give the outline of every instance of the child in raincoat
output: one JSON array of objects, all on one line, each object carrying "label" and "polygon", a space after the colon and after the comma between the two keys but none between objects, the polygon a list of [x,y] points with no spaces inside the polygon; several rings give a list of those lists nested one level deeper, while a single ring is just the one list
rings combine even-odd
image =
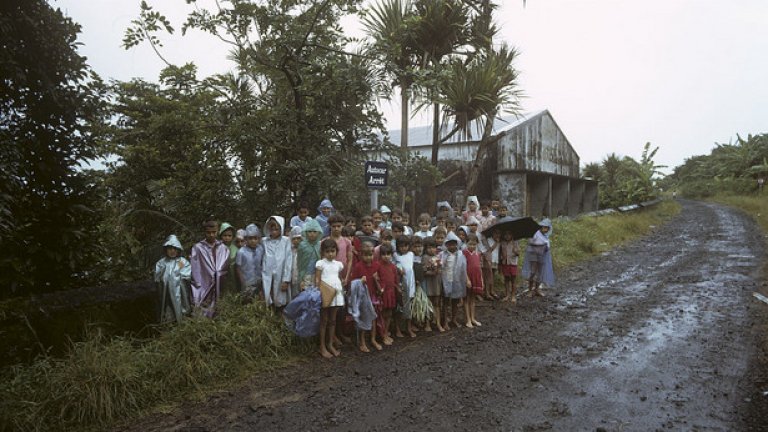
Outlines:
[{"label": "child in raincoat", "polygon": [[477,196],[470,196],[467,200],[466,210],[462,214],[462,221],[465,225],[468,221],[469,217],[476,217],[481,216],[481,212],[479,210],[480,205]]},{"label": "child in raincoat", "polygon": [[466,289],[472,286],[467,276],[467,265],[465,256],[459,249],[459,238],[453,233],[448,233],[444,242],[444,249],[441,254],[441,277],[443,285],[444,297],[451,307],[451,319],[449,320],[446,313],[446,317],[444,328],[449,330],[451,322],[455,327],[459,328],[458,313],[458,304],[466,295]]},{"label": "child in raincoat", "polygon": [[251,224],[246,227],[245,240],[245,245],[238,252],[236,258],[235,268],[240,285],[242,294],[245,300],[249,302],[256,295],[260,295],[263,269],[264,248],[261,242],[261,232],[255,224]]},{"label": "child in raincoat", "polygon": [[320,246],[320,241],[322,234],[322,228],[317,220],[311,220],[305,224],[302,233],[302,239],[298,246],[297,256],[298,260],[298,276],[301,289],[304,289],[310,286],[314,286],[315,278],[315,265],[317,261],[321,259]]},{"label": "child in raincoat", "polygon": [[525,253],[525,260],[522,271],[523,277],[527,278],[529,282],[528,293],[529,298],[535,295],[543,298],[544,295],[541,290],[541,283],[551,286],[554,284],[554,277],[550,249],[549,233],[551,233],[552,223],[547,217],[539,223],[540,228],[528,243]]},{"label": "child in raincoat", "polygon": [[159,323],[167,323],[175,319],[179,324],[184,316],[190,312],[188,285],[191,278],[191,264],[181,254],[184,249],[175,235],[170,235],[163,245],[165,254],[155,265],[154,279],[158,286],[160,297],[160,310]]},{"label": "child in raincoat", "polygon": [[330,233],[330,228],[328,223],[328,219],[332,214],[335,210],[331,202],[328,198],[323,199],[318,207],[318,215],[314,218],[320,225],[322,229],[322,234],[321,238],[327,237]]},{"label": "child in raincoat", "polygon": [[302,291],[300,281],[298,266],[298,249],[302,239],[302,226],[294,226],[290,232],[290,236],[292,251],[291,291],[292,298],[295,298]]},{"label": "child in raincoat", "polygon": [[401,321],[404,320],[406,325],[406,330],[411,338],[415,338],[416,334],[413,326],[411,308],[413,300],[415,295],[416,283],[414,271],[414,253],[410,251],[410,238],[406,236],[402,235],[396,240],[396,245],[397,251],[394,256],[394,261],[400,274],[402,290],[399,301],[399,309],[395,313],[395,318],[394,323],[396,337],[403,337],[401,330]]},{"label": "child in raincoat", "polygon": [[228,275],[230,250],[218,239],[219,225],[217,221],[208,221],[203,225],[205,238],[193,246],[190,256],[193,305],[205,316],[212,318],[216,312],[216,305],[221,293],[221,287],[223,280]]},{"label": "child in raincoat", "polygon": [[262,283],[265,300],[267,305],[277,308],[282,308],[290,302],[290,289],[292,262],[291,240],[283,235],[285,220],[280,216],[272,216],[265,222],[266,234],[263,241],[264,253],[262,268]]}]

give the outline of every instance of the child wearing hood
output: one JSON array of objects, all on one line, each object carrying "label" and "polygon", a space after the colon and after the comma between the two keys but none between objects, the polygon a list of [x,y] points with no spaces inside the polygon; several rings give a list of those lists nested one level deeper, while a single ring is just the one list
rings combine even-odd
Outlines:
[{"label": "child wearing hood", "polygon": [[552,225],[550,219],[546,218],[539,223],[540,228],[529,241],[525,253],[525,260],[522,271],[523,277],[527,278],[529,282],[528,293],[529,298],[535,295],[543,298],[544,295],[541,290],[541,282],[550,286],[554,284],[554,275],[552,270],[549,235]]},{"label": "child wearing hood", "polygon": [[295,298],[302,290],[300,282],[301,280],[299,276],[298,265],[299,261],[298,256],[299,245],[302,240],[302,226],[294,226],[290,231],[290,235],[292,254],[291,288],[290,286],[292,298]]},{"label": "child wearing hood", "polygon": [[255,224],[251,224],[246,227],[245,240],[245,245],[238,251],[235,262],[235,270],[240,283],[241,291],[245,300],[250,301],[254,295],[259,295],[261,286],[263,269],[264,248],[261,242],[261,232]]},{"label": "child wearing hood", "polygon": [[320,246],[320,240],[322,236],[322,229],[318,221],[315,219],[306,223],[302,231],[302,239],[298,246],[297,256],[298,260],[298,276],[300,285],[302,290],[314,285],[315,280],[315,263],[321,259]]},{"label": "child wearing hood", "polygon": [[246,242],[245,240],[246,230],[244,229],[238,229],[235,236],[235,246],[239,249],[245,246]]},{"label": "child wearing hood", "polygon": [[277,308],[282,308],[290,302],[291,298],[290,288],[292,263],[291,241],[287,236],[283,236],[285,221],[282,216],[271,216],[265,224],[266,235],[263,242],[264,248],[264,255],[262,269],[262,283],[265,300],[267,305]]},{"label": "child wearing hood", "polygon": [[330,228],[328,223],[328,219],[335,210],[331,202],[328,198],[323,199],[318,207],[318,215],[314,218],[319,224],[322,230],[322,238],[327,237],[330,233]]},{"label": "child wearing hood", "polygon": [[160,297],[159,323],[167,323],[174,319],[180,323],[184,315],[188,314],[190,309],[188,287],[191,276],[191,264],[181,255],[183,251],[182,246],[176,236],[171,234],[163,245],[165,256],[156,263],[154,275],[154,279],[158,286]]},{"label": "child wearing hood", "polygon": [[481,216],[481,212],[479,210],[480,205],[477,196],[470,196],[467,201],[466,210],[462,214],[462,219],[465,225],[470,217],[476,217]]},{"label": "child wearing hood", "polygon": [[382,218],[380,222],[379,226],[382,230],[385,229],[391,229],[392,225],[392,221],[391,218],[392,212],[388,206],[382,205],[379,209]]},{"label": "child wearing hood", "polygon": [[467,275],[467,264],[465,256],[459,249],[459,238],[453,233],[448,233],[444,242],[444,249],[441,254],[441,277],[443,286],[444,296],[446,300],[451,306],[451,319],[446,318],[444,328],[449,330],[451,322],[455,327],[459,328],[458,315],[458,304],[466,295],[466,290],[471,287],[471,283]]},{"label": "child wearing hood", "polygon": [[221,293],[221,285],[228,272],[230,251],[218,238],[219,226],[218,222],[210,220],[203,224],[205,238],[193,246],[190,256],[192,293],[194,306],[201,311],[203,315],[212,318],[216,313],[215,307]]}]

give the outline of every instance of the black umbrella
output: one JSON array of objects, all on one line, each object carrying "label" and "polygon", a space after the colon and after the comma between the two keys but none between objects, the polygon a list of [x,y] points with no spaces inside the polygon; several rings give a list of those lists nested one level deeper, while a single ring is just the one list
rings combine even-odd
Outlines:
[{"label": "black umbrella", "polygon": [[494,231],[511,232],[514,238],[517,239],[530,238],[540,229],[540,225],[531,217],[520,217],[516,218],[507,216],[500,219],[492,226],[482,232],[483,236],[490,237]]}]

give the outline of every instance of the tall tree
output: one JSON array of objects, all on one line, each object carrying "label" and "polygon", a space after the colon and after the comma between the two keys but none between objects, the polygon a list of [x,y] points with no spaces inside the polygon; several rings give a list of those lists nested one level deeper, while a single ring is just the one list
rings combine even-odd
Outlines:
[{"label": "tall tree", "polygon": [[[263,1],[233,0],[218,3],[207,9],[196,4],[181,30],[198,29],[209,33],[229,44],[236,71],[234,79],[241,83],[235,92],[230,91],[232,79],[213,79],[211,85],[225,94],[227,115],[222,110],[222,144],[231,152],[237,178],[246,201],[261,211],[286,211],[294,198],[303,197],[312,200],[343,193],[344,189],[333,178],[346,170],[357,169],[366,149],[375,148],[379,142],[376,132],[382,128],[381,117],[374,104],[375,84],[367,59],[355,53],[346,51],[349,41],[342,33],[339,19],[359,6],[361,0],[325,0],[311,3],[288,0]],[[144,41],[154,42],[143,29],[173,31],[165,26],[142,22],[151,18],[163,24],[165,17],[144,13],[126,34],[126,48]]]},{"label": "tall tree", "polygon": [[0,198],[0,243],[4,246],[0,261],[0,283],[5,293],[59,289],[71,286],[78,277],[83,276],[98,250],[98,242],[90,236],[98,217],[91,208],[96,199],[93,181],[80,167],[97,156],[97,148],[92,137],[92,125],[101,119],[101,84],[77,50],[77,34],[81,27],[43,0],[8,0],[0,4],[0,89]]}]

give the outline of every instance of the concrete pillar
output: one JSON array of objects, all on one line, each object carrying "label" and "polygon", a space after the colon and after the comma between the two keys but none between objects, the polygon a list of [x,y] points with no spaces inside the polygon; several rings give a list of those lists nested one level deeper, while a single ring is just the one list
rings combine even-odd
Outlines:
[{"label": "concrete pillar", "polygon": [[551,201],[552,203],[550,216],[554,217],[561,216],[565,216],[569,215],[568,203],[569,201],[569,179],[561,177],[551,177],[552,191],[552,197]]}]

